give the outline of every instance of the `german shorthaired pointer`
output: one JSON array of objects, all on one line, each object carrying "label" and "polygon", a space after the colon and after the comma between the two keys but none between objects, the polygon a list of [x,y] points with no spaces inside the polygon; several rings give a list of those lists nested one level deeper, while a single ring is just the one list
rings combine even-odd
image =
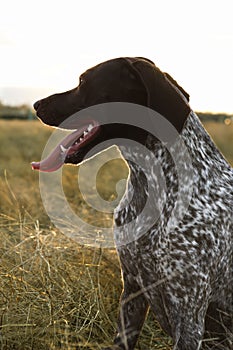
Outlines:
[{"label": "german shorthaired pointer", "polygon": [[[135,346],[149,307],[151,308],[163,329],[172,337],[175,350],[219,349],[232,350],[232,203],[233,173],[231,167],[216,148],[211,139],[188,104],[189,96],[169,75],[160,71],[149,59],[139,58],[117,58],[100,64],[81,75],[79,86],[73,90],[42,99],[34,104],[38,116],[45,124],[57,127],[72,114],[88,107],[109,102],[124,102],[145,106],[163,116],[174,128],[189,154],[192,170],[192,177],[179,184],[176,166],[165,142],[160,141],[153,133],[134,125],[111,122],[111,115],[108,115],[109,122],[102,125],[96,121],[84,123],[58,146],[48,158],[38,163],[32,163],[33,168],[43,171],[54,171],[66,163],[79,164],[91,149],[103,141],[115,139],[131,139],[151,151],[146,161],[150,173],[149,181],[152,185],[152,198],[150,212],[157,212],[161,195],[163,199],[163,207],[157,220],[145,233],[137,235],[143,228],[144,222],[135,220],[142,211],[148,196],[148,181],[138,165],[140,152],[128,148],[119,142],[119,147],[124,158],[129,160],[130,173],[126,192],[115,213],[115,221],[114,236],[121,265],[124,288],[121,299],[117,334],[113,345],[105,348],[115,350],[133,350]],[[177,201],[179,191],[187,191],[191,186],[191,193],[189,204],[179,221],[172,226],[169,221]],[[162,171],[166,187],[159,196],[157,187],[158,179],[158,163]],[[134,220],[133,233],[128,232],[127,224]],[[182,149],[177,152],[182,163]],[[130,234],[135,235],[134,239],[127,239]],[[169,149],[176,151],[175,145]],[[190,165],[183,164],[184,169]],[[157,122],[155,117],[154,123],[155,127]]]}]

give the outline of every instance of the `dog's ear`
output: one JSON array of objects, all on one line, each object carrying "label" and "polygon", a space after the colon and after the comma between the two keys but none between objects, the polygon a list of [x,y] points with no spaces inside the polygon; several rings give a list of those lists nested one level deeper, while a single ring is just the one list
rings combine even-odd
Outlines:
[{"label": "dog's ear", "polygon": [[158,67],[156,67],[152,61],[141,57],[134,58],[125,58],[125,59],[133,70],[144,86],[147,96],[147,106],[156,111],[166,118],[176,129],[180,133],[182,130],[185,122],[191,110],[188,102],[189,96],[177,83],[177,82],[166,73],[161,72]]}]

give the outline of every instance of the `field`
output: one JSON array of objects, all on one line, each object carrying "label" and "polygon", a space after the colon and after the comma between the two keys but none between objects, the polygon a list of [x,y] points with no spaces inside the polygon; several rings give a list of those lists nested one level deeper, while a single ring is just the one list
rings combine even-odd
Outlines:
[{"label": "field", "polygon": [[[118,302],[122,288],[119,265],[114,249],[104,249],[84,246],[62,234],[51,222],[43,206],[40,194],[39,181],[39,174],[31,170],[30,161],[39,160],[51,130],[36,121],[0,121],[0,209],[0,295],[0,349],[33,350],[61,349],[72,350],[96,350],[108,345],[113,339],[118,307]],[[68,166],[64,169],[62,178],[65,194],[70,205],[77,215],[87,222],[98,227],[112,227],[112,214],[99,212],[86,202],[77,186],[78,175],[77,168]],[[127,168],[122,160],[110,160],[118,154],[116,150],[112,150],[102,156],[110,162],[101,168],[97,177],[97,189],[100,196],[107,201],[114,201],[124,189],[124,183],[116,189],[116,185],[122,177],[127,178]],[[137,349],[145,350],[160,349],[171,349],[171,340],[161,331],[152,314],[148,315]],[[233,164],[233,124],[228,125],[208,122],[205,126],[227,159]],[[86,163],[86,173],[89,177],[99,160],[94,159]],[[86,187],[85,191],[90,198],[95,196]]]}]

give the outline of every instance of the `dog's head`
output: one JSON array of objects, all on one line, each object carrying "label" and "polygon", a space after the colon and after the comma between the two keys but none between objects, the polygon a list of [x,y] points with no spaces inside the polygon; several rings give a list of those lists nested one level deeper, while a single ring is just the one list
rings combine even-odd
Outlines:
[{"label": "dog's head", "polygon": [[[53,95],[36,102],[34,105],[38,117],[47,125],[69,129],[78,129],[63,140],[46,160],[38,163],[32,163],[32,168],[47,171],[52,171],[57,169],[64,163],[72,163],[76,164],[80,163],[91,148],[101,142],[107,140],[126,137],[144,144],[149,133],[133,125],[133,119],[130,125],[122,123],[115,123],[111,119],[111,115],[108,116],[108,122],[103,125],[97,120],[91,118],[82,120],[79,111],[84,111],[89,107],[111,102],[125,102],[145,106],[159,113],[169,121],[175,128],[180,133],[190,111],[188,103],[189,95],[167,74],[162,72],[156,67],[152,61],[141,57],[135,58],[119,58],[107,61],[96,66],[88,70],[80,76],[79,86],[69,91],[62,93]],[[77,119],[74,123],[74,120],[68,125],[64,124],[68,117],[77,115]]]}]

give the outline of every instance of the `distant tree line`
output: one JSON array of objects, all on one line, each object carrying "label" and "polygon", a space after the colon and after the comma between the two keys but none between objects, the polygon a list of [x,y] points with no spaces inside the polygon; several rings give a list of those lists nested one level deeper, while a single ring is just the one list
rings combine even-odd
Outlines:
[{"label": "distant tree line", "polygon": [[201,112],[196,112],[199,117],[203,122],[212,121],[224,123],[227,121],[232,121],[233,123],[233,114],[219,113]]},{"label": "distant tree line", "polygon": [[[31,120],[36,119],[36,116],[34,110],[29,106],[25,104],[17,106],[6,105],[4,104],[0,101],[0,118],[9,120],[14,119],[27,120]],[[227,120],[233,122],[233,115],[221,113],[199,112],[196,113],[203,122],[209,121],[213,121],[222,123],[226,121]]]},{"label": "distant tree line", "polygon": [[0,118],[3,119],[7,119],[9,120],[14,119],[29,120],[36,119],[36,116],[34,110],[29,106],[25,104],[23,104],[18,106],[14,106],[3,104],[0,100]]}]

